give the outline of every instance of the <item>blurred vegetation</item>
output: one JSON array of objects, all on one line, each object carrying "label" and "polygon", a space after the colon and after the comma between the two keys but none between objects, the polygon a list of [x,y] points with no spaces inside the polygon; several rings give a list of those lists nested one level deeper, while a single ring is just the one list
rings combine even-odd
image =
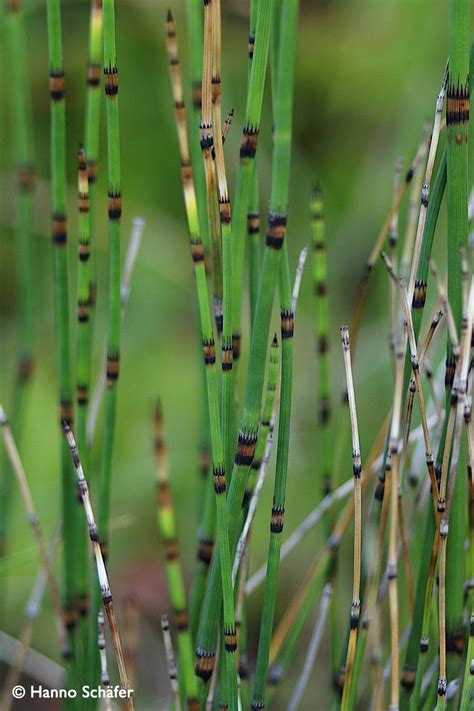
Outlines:
[{"label": "blurred vegetation", "polygon": [[[165,2],[117,0],[117,9],[124,203],[122,244],[125,251],[133,215],[142,215],[147,221],[124,324],[122,371],[119,386],[119,411],[113,474],[111,565],[113,587],[128,589],[136,583],[143,616],[138,698],[157,693],[154,687],[162,653],[158,619],[168,602],[159,574],[160,556],[155,523],[155,494],[151,439],[151,410],[156,394],[160,394],[165,412],[173,491],[177,508],[179,532],[188,576],[192,571],[199,478],[197,470],[200,383],[196,345],[195,305],[164,37]],[[318,176],[324,190],[329,253],[333,397],[338,404],[342,385],[339,325],[352,319],[356,285],[365,259],[390,205],[394,159],[401,154],[407,165],[415,153],[424,120],[431,117],[447,54],[447,2],[307,0],[302,2],[296,74],[293,157],[288,238],[292,270],[301,247],[309,240],[307,199],[311,177]],[[53,311],[52,259],[49,232],[49,101],[45,3],[33,1],[27,5],[28,60],[35,118],[34,131],[38,182],[35,225],[36,361],[20,445],[39,515],[48,534],[53,530],[59,511],[59,437],[56,402],[57,371]],[[303,281],[295,338],[294,400],[285,530],[290,532],[320,497],[317,416],[317,368],[314,343],[314,320],[310,278]],[[369,307],[365,311],[355,377],[364,458],[385,414],[392,393],[386,327],[388,286],[385,272],[379,267],[370,287]],[[9,105],[4,99],[0,123],[0,400],[9,408],[16,363],[17,278],[14,255],[14,179]],[[83,128],[89,4],[67,0],[62,3],[66,77],[70,234],[71,315],[74,308],[77,233],[75,159]],[[245,100],[247,56],[247,3],[223,2],[223,110],[235,109],[234,123],[225,147],[232,196]],[[12,635],[18,634],[20,617],[39,564],[17,493],[9,551],[0,571],[9,580],[4,627]],[[107,218],[106,203],[105,130],[101,142],[98,218],[95,239],[98,275],[98,314],[95,326],[95,374],[100,366],[105,340]],[[321,527],[282,568],[276,615],[299,584],[308,559],[322,539]],[[256,521],[251,568],[263,562],[267,549],[267,514],[272,488],[270,475]],[[263,208],[268,202],[271,135],[269,95],[266,99],[259,157]],[[51,630],[50,602],[36,628],[33,646],[51,656],[58,657]],[[185,70],[188,64],[184,3],[173,2]],[[9,58],[1,54],[1,96],[8,96]],[[335,474],[341,482],[351,475],[349,442],[344,470]],[[94,488],[101,431],[97,432],[91,481]],[[252,615],[257,619],[259,595],[252,599]],[[339,589],[348,612],[348,591]],[[405,224],[405,199],[400,222],[401,235]]]}]

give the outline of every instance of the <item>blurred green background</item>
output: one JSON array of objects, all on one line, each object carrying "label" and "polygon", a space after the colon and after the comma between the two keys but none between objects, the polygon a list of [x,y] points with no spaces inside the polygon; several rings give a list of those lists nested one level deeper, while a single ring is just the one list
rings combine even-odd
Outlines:
[{"label": "blurred green background", "polygon": [[[122,242],[125,251],[133,215],[145,217],[146,226],[124,323],[117,434],[113,470],[111,569],[112,586],[120,593],[135,589],[141,613],[138,692],[142,705],[166,696],[158,614],[168,607],[155,522],[155,495],[150,416],[155,397],[160,394],[165,412],[172,482],[187,580],[193,569],[196,513],[200,482],[197,472],[200,387],[192,264],[189,254],[179,169],[179,160],[164,40],[165,1],[117,1],[117,29],[124,208]],[[352,319],[356,287],[364,261],[390,205],[395,157],[404,155],[405,167],[415,154],[424,120],[431,118],[447,55],[447,2],[414,1],[302,0],[296,72],[293,152],[288,237],[292,271],[301,247],[310,240],[307,200],[312,176],[318,177],[324,192],[329,253],[333,402],[339,404],[343,370],[339,342],[339,325]],[[46,15],[45,2],[25,2],[29,54],[28,63],[34,110],[34,133],[38,184],[34,236],[36,308],[35,335],[35,365],[21,440],[21,451],[41,521],[49,536],[59,515],[59,438],[56,401],[57,381],[49,210],[49,111]],[[320,499],[317,402],[318,373],[314,341],[314,307],[309,266],[303,282],[296,324],[293,414],[285,530],[289,533]],[[17,281],[14,242],[15,197],[9,97],[9,58],[2,50],[0,144],[0,398],[7,409],[11,402],[17,347]],[[364,458],[385,415],[392,392],[387,341],[387,280],[382,268],[374,274],[364,318],[355,377]],[[62,1],[66,80],[70,239],[71,322],[73,339],[77,235],[75,157],[83,130],[89,3]],[[245,103],[248,23],[246,2],[223,0],[223,110],[236,109],[225,150],[232,196]],[[1,564],[0,575],[8,577],[5,630],[17,636],[22,612],[40,563],[16,491],[8,556]],[[98,314],[95,333],[95,375],[104,351],[107,278],[106,140],[102,129],[97,220]],[[321,526],[281,568],[277,617],[294,591],[322,539]],[[266,558],[273,471],[272,466],[256,519],[251,560],[252,570]],[[259,153],[263,222],[268,200],[271,163],[271,120],[267,90]],[[48,600],[34,635],[34,647],[52,657],[58,657]],[[185,77],[189,78],[184,2],[176,0],[172,4],[178,29]],[[252,650],[256,644],[260,595],[251,598]],[[343,605],[341,635],[350,605],[348,589],[339,591]],[[317,685],[322,710],[329,704],[329,687]],[[336,474],[342,482],[351,475],[349,442],[345,470]],[[100,427],[94,447],[93,485],[100,447]],[[293,685],[288,683],[274,708],[281,708]],[[304,708],[316,708],[310,700],[316,686],[310,683]],[[350,567],[350,539],[341,556]],[[328,655],[321,653],[318,664],[322,674]],[[444,250],[438,237],[436,249],[442,264]],[[406,199],[400,222],[401,235],[405,226]]]}]

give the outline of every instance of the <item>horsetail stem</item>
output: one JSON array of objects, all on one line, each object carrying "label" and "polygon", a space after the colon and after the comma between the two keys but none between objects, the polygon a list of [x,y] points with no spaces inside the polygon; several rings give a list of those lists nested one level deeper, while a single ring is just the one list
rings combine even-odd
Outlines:
[{"label": "horsetail stem", "polygon": [[250,307],[251,324],[253,327],[258,291],[258,285],[260,269],[260,205],[259,194],[258,173],[255,166],[254,166],[248,211],[247,214],[247,235],[248,239],[249,279]]},{"label": "horsetail stem", "polygon": [[204,30],[202,84],[202,107],[200,127],[200,141],[204,164],[206,180],[206,190],[209,231],[209,240],[211,259],[211,277],[213,288],[213,308],[217,334],[222,333],[223,319],[223,280],[221,238],[220,219],[217,198],[217,179],[216,166],[212,156],[215,148],[215,128],[213,124],[213,102],[214,96],[213,69],[215,61],[215,11],[216,3],[220,0],[207,0],[204,4]]},{"label": "horsetail stem", "polygon": [[248,574],[250,555],[250,547],[246,545],[243,552],[238,583],[236,601],[236,620],[238,651],[238,670],[240,686],[239,690],[240,696],[240,701],[244,708],[248,708],[251,702],[250,695],[249,681],[248,648],[248,610],[246,605],[245,584]]},{"label": "horsetail stem", "polygon": [[[400,276],[406,280],[409,279],[410,273],[411,256],[412,254],[417,230],[419,209],[423,179],[424,179],[423,170],[423,166],[420,162],[416,168],[413,178],[408,200],[407,217],[407,221],[399,270]],[[427,131],[425,126],[423,132]]]},{"label": "horsetail stem", "polygon": [[[279,97],[277,114],[275,118],[274,149],[273,161],[276,167],[272,173],[272,190],[265,253],[260,280],[254,326],[250,345],[249,370],[244,401],[244,406],[227,503],[229,517],[230,537],[233,549],[237,541],[241,519],[240,513],[248,476],[248,470],[254,456],[257,438],[265,368],[268,336],[275,287],[286,229],[289,174],[294,62],[294,50],[296,39],[298,4],[297,0],[285,0],[282,6],[282,49],[278,73]],[[201,671],[201,660],[213,660],[221,594],[219,575],[221,546],[219,546],[212,564],[197,639],[197,671]],[[259,2],[259,14],[268,11],[266,0]],[[254,53],[252,69],[255,65],[256,58]],[[257,37],[255,53],[258,45]]]},{"label": "horsetail stem", "polygon": [[395,348],[396,365],[392,419],[390,435],[390,461],[391,465],[390,488],[389,543],[387,567],[389,590],[391,653],[391,671],[390,710],[394,711],[399,708],[399,605],[397,583],[398,570],[397,553],[397,537],[399,522],[398,518],[399,510],[399,452],[398,447],[401,422],[403,375],[403,359],[405,350],[402,343],[396,343]]},{"label": "horsetail stem", "polygon": [[[107,653],[104,629],[104,615],[102,609],[100,609],[98,614],[97,623],[97,642],[99,651],[101,668],[101,683],[104,688],[109,687],[110,683],[107,660]],[[111,700],[107,697],[105,701],[105,711],[111,711]]]},{"label": "horsetail stem", "polygon": [[[51,170],[52,214],[51,218],[55,291],[55,316],[57,333],[59,378],[60,420],[66,420],[72,425],[73,411],[72,395],[73,391],[71,365],[69,321],[67,234],[66,162],[65,147],[65,85],[61,28],[60,0],[47,0],[48,39],[50,79],[49,83],[51,107],[50,111],[51,127]],[[77,507],[73,488],[71,484],[71,466],[66,443],[62,441],[61,456],[62,490],[64,584],[63,602],[66,622],[69,633],[71,647],[73,642],[73,634],[77,619],[77,612],[75,604],[76,582],[76,525]],[[75,671],[74,656],[71,661],[71,684]]]},{"label": "horsetail stem", "polygon": [[215,164],[217,176],[222,256],[223,280],[223,319],[221,353],[222,383],[222,435],[224,446],[224,458],[227,475],[229,479],[232,463],[232,456],[235,444],[233,421],[234,407],[232,325],[232,297],[232,250],[231,211],[223,149],[223,140],[221,114],[221,23],[220,0],[212,0],[213,13],[212,17],[213,27],[213,73],[212,80],[213,102],[213,117],[215,160]]},{"label": "horsetail stem", "polygon": [[[468,486],[469,551],[467,571],[468,576],[466,584],[467,604],[467,612],[469,616],[469,636],[462,687],[461,708],[467,708],[473,692],[474,676],[474,482],[473,478],[474,464],[474,443],[472,425],[472,380],[470,397],[466,397],[466,402],[463,415],[466,429],[468,450],[468,464],[467,468]],[[471,71],[473,54],[471,49]]]},{"label": "horsetail stem", "polygon": [[[116,422],[117,388],[120,366],[121,299],[120,286],[121,251],[120,238],[120,228],[122,209],[119,116],[119,107],[118,98],[119,84],[116,54],[115,27],[115,0],[103,0],[103,51],[104,85],[106,101],[107,149],[108,179],[108,243],[109,247],[108,264],[108,313],[106,367],[107,387],[105,397],[105,414],[98,489],[99,499],[98,522],[102,535],[101,548],[104,559],[108,558],[108,548],[112,461]],[[97,677],[99,662],[95,633],[89,636],[89,669],[93,681]],[[93,588],[91,616],[94,626],[100,605],[99,591],[97,585]]]},{"label": "horsetail stem", "polygon": [[[395,371],[395,359],[394,355],[395,343],[396,315],[396,285],[390,280],[389,287],[389,346],[392,354],[393,366]],[[396,269],[398,259],[397,251],[398,241],[398,231],[399,213],[395,212],[389,230],[389,248],[391,261]],[[394,169],[393,192],[394,198],[399,188],[402,164],[402,160],[399,156],[395,161]]]},{"label": "horsetail stem", "polygon": [[[358,689],[365,653],[371,620],[376,610],[377,597],[383,556],[383,548],[386,525],[389,513],[389,497],[391,477],[391,460],[389,455],[390,445],[390,430],[387,424],[387,430],[382,461],[382,473],[374,493],[372,504],[369,513],[368,530],[377,530],[375,554],[371,557],[370,566],[363,580],[364,588],[364,597],[363,606],[364,612],[361,627],[359,631],[348,703],[349,708],[353,708],[356,703]],[[397,384],[396,395],[399,400],[403,391],[401,385]],[[345,680],[345,671],[342,666],[339,676]],[[394,403],[390,416],[390,421],[393,422]],[[382,488],[380,485],[382,475],[384,479]],[[397,408],[402,406],[397,402]]]},{"label": "horsetail stem", "polygon": [[237,360],[240,354],[242,295],[245,251],[245,240],[247,217],[249,209],[252,187],[256,181],[255,160],[258,145],[265,79],[269,47],[271,10],[271,0],[259,0],[252,9],[255,19],[255,31],[251,45],[251,60],[247,91],[246,109],[240,145],[240,156],[234,202],[234,215],[232,230],[234,248],[233,293],[233,308],[234,356]]},{"label": "horsetail stem", "polygon": [[[470,86],[469,82],[470,42],[470,3],[466,0],[449,0],[449,64],[446,111],[447,137],[447,230],[448,298],[457,328],[460,329],[462,310],[462,269],[460,248],[466,248],[468,241],[468,143]],[[446,638],[448,655],[450,659],[449,675],[455,677],[459,675],[461,659],[465,644],[465,632],[463,628],[465,567],[464,542],[467,530],[466,487],[466,476],[458,476],[450,469],[450,475],[456,483],[453,494],[452,505],[449,521],[450,534],[447,541],[446,594]],[[452,349],[448,340],[447,353],[447,376],[452,368]],[[439,546],[445,547],[444,538]],[[448,376],[447,395],[450,388]],[[460,461],[465,461],[464,451]],[[440,687],[437,694],[440,701]]]},{"label": "horsetail stem", "polygon": [[77,390],[78,422],[77,428],[78,434],[78,441],[85,444],[86,428],[86,409],[89,397],[90,371],[91,367],[90,356],[90,303],[89,299],[90,277],[90,254],[89,185],[86,156],[84,149],[80,148],[78,154],[78,191],[79,213],[78,281],[77,294],[77,316],[78,320],[77,339]]},{"label": "horsetail stem", "polygon": [[76,472],[77,480],[86,517],[89,536],[96,564],[98,580],[102,602],[106,613],[110,630],[122,688],[127,692],[124,702],[124,707],[132,711],[134,707],[129,686],[123,655],[120,637],[115,615],[111,590],[106,569],[98,527],[96,523],[90,499],[88,486],[84,474],[77,446],[74,435],[68,423],[63,421],[64,434]]},{"label": "horsetail stem", "polygon": [[209,247],[208,219],[207,208],[205,174],[200,143],[200,132],[199,127],[201,118],[202,102],[202,78],[203,56],[203,5],[202,0],[186,0],[186,9],[190,56],[190,65],[192,96],[190,141],[190,150],[194,179],[199,219],[200,234],[207,254]]},{"label": "horsetail stem", "polygon": [[352,449],[354,484],[354,524],[353,587],[350,620],[350,633],[345,670],[346,668],[342,700],[342,709],[348,709],[347,705],[351,682],[351,677],[355,653],[360,614],[361,557],[362,515],[361,480],[361,457],[355,397],[351,362],[349,329],[346,325],[340,328],[350,413],[352,436]]},{"label": "horsetail stem", "polygon": [[[258,292],[258,286],[260,270],[260,205],[259,182],[256,159],[254,160],[252,171],[252,182],[250,190],[247,217],[248,259],[248,268],[250,315],[250,323],[252,329],[253,323]],[[255,34],[258,5],[259,0],[251,0],[250,4],[249,23],[248,50],[248,70],[247,83],[249,84],[255,45]]]},{"label": "horsetail stem", "polygon": [[120,224],[122,211],[119,120],[119,111],[118,96],[119,84],[116,53],[115,30],[115,0],[103,0],[103,44],[104,84],[106,99],[108,175],[109,268],[108,328],[106,365],[107,387],[105,398],[105,422],[99,484],[100,502],[98,521],[102,532],[102,545],[107,549],[111,482],[111,470],[113,446],[115,431],[117,384],[120,365],[121,284],[120,273]]},{"label": "horsetail stem", "polygon": [[174,707],[177,711],[181,711],[181,705],[177,677],[177,672],[172,641],[168,616],[164,612],[161,616],[161,627],[167,665],[168,676],[173,697]]},{"label": "horsetail stem", "polygon": [[170,489],[162,410],[160,402],[155,406],[154,421],[154,446],[157,474],[157,494],[158,498],[157,519],[164,550],[165,562],[169,595],[173,610],[173,616],[178,636],[179,659],[183,670],[184,688],[188,709],[198,708],[198,696],[197,683],[193,667],[193,655],[189,627],[185,588],[181,566],[173,503]]},{"label": "horsetail stem", "polygon": [[[77,302],[77,374],[76,379],[77,427],[78,445],[84,453],[84,466],[89,467],[89,453],[86,436],[87,416],[91,370],[91,346],[90,291],[91,274],[90,263],[90,202],[88,169],[85,151],[80,147],[78,154],[78,194],[79,220]],[[77,554],[77,563],[78,573],[77,578],[76,601],[82,647],[78,662],[80,679],[84,678],[85,668],[85,651],[88,645],[89,605],[89,558],[86,545],[78,545]],[[82,506],[76,516],[76,538],[79,543],[85,534]]]},{"label": "horsetail stem", "polygon": [[[208,473],[208,477],[205,483],[205,488],[203,506],[203,514],[199,526],[197,540],[196,564],[195,573],[193,578],[190,596],[190,629],[193,643],[195,639],[199,622],[199,617],[207,579],[207,575],[214,549],[216,521],[216,512],[214,490],[212,478]],[[207,418],[207,406],[206,408],[206,420]]]},{"label": "horsetail stem", "polygon": [[448,333],[454,360],[457,361],[460,351],[459,341],[457,333],[457,328],[450,302],[449,302],[446,290],[443,285],[439,276],[437,268],[432,257],[429,261],[430,268],[443,309],[446,314],[448,329]]},{"label": "horsetail stem", "polygon": [[278,441],[275,479],[270,526],[270,537],[265,588],[260,630],[252,705],[252,709],[261,709],[265,707],[265,692],[269,655],[274,618],[280,559],[281,540],[284,524],[286,485],[288,465],[291,413],[293,362],[294,315],[291,292],[287,253],[284,246],[283,259],[280,265],[280,288],[282,356]]},{"label": "horsetail stem", "polygon": [[319,423],[321,428],[322,488],[323,495],[328,495],[333,490],[333,475],[332,471],[333,459],[333,452],[330,433],[331,414],[329,364],[329,317],[327,291],[327,261],[324,216],[324,208],[321,190],[317,184],[313,184],[310,197],[310,219],[312,232],[313,264],[313,285],[316,307],[315,323],[316,327],[317,349],[319,357]]},{"label": "horsetail stem", "polygon": [[0,403],[0,425],[8,458],[19,487],[28,522],[32,530],[42,563],[45,570],[52,603],[57,621],[62,655],[66,659],[71,655],[68,638],[67,631],[68,618],[62,611],[59,591],[56,583],[42,529],[33,501],[28,481],[7,417],[3,408]]},{"label": "horsetail stem", "polygon": [[[95,233],[95,226],[94,222],[96,201],[97,164],[99,148],[100,118],[100,99],[101,95],[100,88],[102,68],[102,37],[103,19],[102,0],[91,0],[89,27],[88,58],[86,86],[87,84],[84,137],[84,144],[87,160],[89,181],[90,221],[90,228],[91,238]],[[91,312],[94,308],[96,297],[95,251],[91,251],[91,258],[89,300]]]},{"label": "horsetail stem", "polygon": [[[258,475],[250,501],[241,534],[237,543],[232,572],[234,585],[238,575],[240,567],[244,558],[245,554],[249,547],[248,543],[252,524],[256,509],[263,485],[266,476],[272,448],[273,444],[274,413],[273,413],[269,429],[266,439],[264,451],[262,456]],[[267,565],[264,566],[264,576],[267,569]],[[239,578],[239,585],[242,574],[242,572]]]},{"label": "horsetail stem", "polygon": [[273,433],[278,403],[276,395],[279,367],[279,349],[278,340],[275,334],[270,351],[265,402],[262,413],[261,422],[254,458],[251,467],[251,472],[245,493],[243,504],[245,521],[236,548],[232,573],[234,582],[239,574],[238,585],[238,611],[243,623],[239,629],[239,674],[245,697],[244,701],[247,706],[251,705],[250,691],[248,687],[248,670],[246,648],[247,641],[246,618],[246,585],[249,561],[249,539],[254,516],[266,476],[273,444]]},{"label": "horsetail stem", "polygon": [[[185,112],[173,15],[168,11],[167,22],[167,46],[170,59],[171,76],[180,146],[183,186],[190,240],[191,253],[194,265],[199,309],[204,361],[206,368],[206,377],[210,427],[214,486],[215,490],[219,540],[222,559],[221,574],[224,606],[224,635],[226,656],[225,660],[229,690],[229,706],[232,710],[237,705],[236,639],[229,542],[229,530],[227,518],[225,468],[222,440],[216,364],[216,350],[212,325],[202,243],[200,239],[193,179],[189,156],[187,136],[185,129]],[[196,663],[196,673],[207,680],[211,676],[214,664],[214,655],[199,654]]]},{"label": "horsetail stem", "polygon": [[[17,188],[16,209],[16,237],[18,274],[20,285],[19,336],[19,349],[12,415],[12,426],[17,435],[23,419],[25,391],[31,376],[33,365],[33,342],[34,338],[33,317],[34,293],[32,241],[32,224],[35,188],[34,183],[34,165],[32,115],[29,81],[27,70],[27,50],[23,10],[20,0],[7,0],[5,10],[5,18],[6,39],[10,56],[12,121]],[[0,464],[2,471],[2,485],[0,489],[0,557],[6,552],[8,523],[13,476],[8,463],[2,458]]]},{"label": "horsetail stem", "polygon": [[[191,251],[196,270],[196,278],[202,281],[200,263],[204,262],[205,273],[205,255],[204,248],[200,235],[195,191],[193,177],[193,169],[190,163],[185,117],[184,93],[182,87],[179,64],[178,49],[174,21],[170,12],[167,19],[167,47],[170,64],[171,83],[175,108],[176,122],[181,161],[181,169]],[[191,592],[190,605],[190,612],[191,634],[194,641],[197,628],[199,615],[209,564],[212,556],[214,544],[215,514],[215,498],[212,477],[209,477],[206,487],[203,516],[198,537],[197,568]],[[205,306],[204,295],[198,299],[199,305],[200,319],[207,319],[207,309],[201,311]],[[209,338],[213,343],[212,324],[206,324],[205,329]],[[206,401],[206,419],[209,419],[209,406]],[[198,281],[199,288],[202,283]],[[207,372],[205,378],[207,384]]]}]

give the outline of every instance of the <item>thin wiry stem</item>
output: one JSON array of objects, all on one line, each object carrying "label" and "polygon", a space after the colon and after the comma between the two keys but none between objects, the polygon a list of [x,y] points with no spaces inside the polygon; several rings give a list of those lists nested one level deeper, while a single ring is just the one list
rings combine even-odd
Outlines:
[{"label": "thin wiry stem", "polygon": [[291,300],[291,306],[293,313],[296,313],[297,304],[298,302],[300,289],[302,281],[305,265],[308,254],[308,246],[306,245],[301,249],[299,257],[292,291]]},{"label": "thin wiry stem", "polygon": [[[400,276],[407,280],[409,279],[411,262],[417,229],[422,186],[424,176],[422,163],[418,163],[412,181],[412,185],[408,201],[407,218],[407,223],[403,245],[402,256],[400,262]],[[425,138],[429,127],[423,126],[423,138]]]},{"label": "thin wiry stem", "polygon": [[288,711],[297,711],[311,675],[321,642],[329,611],[331,599],[333,591],[330,583],[327,583],[323,590],[318,617],[309,643],[304,664],[288,706]]},{"label": "thin wiry stem", "polygon": [[[98,634],[97,635],[97,642],[99,650],[101,669],[101,683],[103,687],[107,688],[110,684],[107,662],[107,654],[104,627],[104,615],[102,609],[100,609],[98,614],[97,623]],[[105,707],[106,711],[111,711],[111,699],[106,696],[105,703]]]},{"label": "thin wiry stem", "polygon": [[398,447],[401,416],[404,348],[399,343],[396,347],[396,372],[394,394],[394,400],[390,438],[391,479],[390,484],[390,522],[388,560],[387,566],[389,586],[390,622],[391,634],[391,683],[390,706],[391,711],[395,711],[399,706],[399,611],[397,581],[397,542],[399,499],[399,458]]},{"label": "thin wiry stem", "polygon": [[98,579],[102,601],[107,617],[115,653],[121,684],[126,693],[124,704],[129,711],[133,711],[134,707],[132,698],[133,690],[130,689],[126,671],[119,631],[116,620],[111,590],[100,543],[99,530],[96,523],[90,499],[88,486],[84,474],[74,435],[68,423],[64,420],[63,427],[65,436],[76,473],[79,489],[85,512],[90,541],[95,559]]},{"label": "thin wiry stem", "polygon": [[343,325],[340,330],[343,353],[350,413],[352,437],[352,451],[354,486],[354,542],[353,565],[353,585],[350,622],[350,634],[346,662],[346,668],[342,701],[342,709],[347,710],[356,645],[360,614],[360,589],[361,573],[362,517],[361,478],[362,467],[356,406],[351,362],[349,328]]},{"label": "thin wiry stem", "polygon": [[[416,355],[416,350],[412,356],[412,363],[418,363],[418,370],[422,371],[424,367],[428,377],[429,377],[426,360],[426,356],[437,328],[443,316],[443,311],[437,311],[430,323],[429,329],[422,340],[422,344],[419,356]],[[417,389],[417,382],[415,378],[412,378],[409,389],[408,398],[406,404],[406,409],[404,439],[404,459],[401,460],[400,469],[402,477],[407,457],[407,443],[410,431],[414,400]],[[426,415],[423,401],[421,409],[423,420],[423,432],[430,433],[426,424]],[[410,329],[411,335],[411,343],[414,344],[414,338],[413,323],[410,317],[407,321],[407,325]],[[441,419],[439,403],[436,400],[438,419]],[[425,441],[429,441],[425,434]],[[413,361],[413,355],[416,357]]]},{"label": "thin wiry stem", "polygon": [[448,299],[447,293],[442,283],[434,260],[431,257],[429,264],[440,300],[447,319],[449,336],[451,343],[453,355],[456,360],[459,356],[460,348],[457,333],[457,328],[455,322],[451,305]]},{"label": "thin wiry stem", "polygon": [[[396,317],[397,317],[396,308],[396,285],[390,280],[389,287],[389,344],[392,356],[393,364],[393,368],[395,371],[395,355],[394,357],[395,343]],[[391,260],[396,270],[397,266],[398,224],[398,212],[396,212],[393,217],[390,227],[389,234],[389,249]],[[402,162],[401,157],[398,157],[395,162],[394,170],[393,193],[395,198],[400,185],[400,181]]]},{"label": "thin wiry stem", "polygon": [[181,711],[181,705],[177,677],[177,672],[171,636],[168,616],[164,612],[161,616],[161,625],[162,633],[167,665],[168,676],[173,697],[174,706],[177,711]]}]

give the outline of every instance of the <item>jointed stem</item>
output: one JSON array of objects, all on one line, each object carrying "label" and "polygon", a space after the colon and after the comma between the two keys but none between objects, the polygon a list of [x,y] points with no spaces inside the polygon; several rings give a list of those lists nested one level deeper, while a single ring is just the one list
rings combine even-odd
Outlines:
[{"label": "jointed stem", "polygon": [[[55,314],[58,344],[60,419],[72,424],[73,411],[72,398],[73,387],[72,381],[69,323],[67,236],[65,109],[65,87],[61,27],[60,0],[47,0],[51,112],[51,147],[52,219],[52,229],[55,295]],[[77,610],[75,604],[76,582],[76,524],[77,507],[74,489],[71,485],[72,471],[66,443],[62,441],[61,457],[62,485],[64,580],[64,597],[63,601],[66,617],[66,624],[70,633],[70,643],[73,644],[73,634],[77,619]],[[72,662],[72,675],[74,676],[75,659],[73,655]],[[74,683],[73,676],[70,681]]]}]

